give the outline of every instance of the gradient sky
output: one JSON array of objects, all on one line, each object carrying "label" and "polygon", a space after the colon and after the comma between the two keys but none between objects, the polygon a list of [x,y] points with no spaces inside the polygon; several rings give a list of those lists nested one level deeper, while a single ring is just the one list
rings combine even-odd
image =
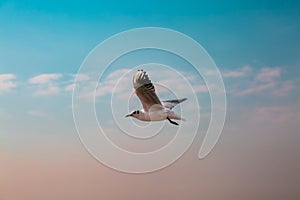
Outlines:
[{"label": "gradient sky", "polygon": [[[22,199],[26,200],[53,199],[220,199],[300,199],[300,137],[299,133],[300,111],[299,75],[300,71],[300,1],[150,1],[53,1],[0,1],[0,200]],[[193,38],[205,48],[217,65],[222,73],[227,93],[228,103],[226,123],[220,140],[210,155],[199,161],[197,155],[204,136],[199,134],[189,150],[173,165],[154,173],[139,175],[124,174],[108,168],[94,160],[81,145],[74,126],[71,107],[72,82],[82,62],[91,50],[102,41],[113,35],[126,30],[145,26],[170,28],[181,32]],[[163,60],[188,76],[193,73],[182,60],[160,52],[145,51],[119,60],[114,65],[114,73],[123,72],[145,61],[159,61]],[[198,87],[197,95],[202,101],[205,112],[209,112],[208,94],[203,86],[203,80],[199,79],[193,83]],[[110,112],[100,103],[97,108],[101,112]],[[149,74],[152,78],[160,83],[161,77]],[[107,92],[99,93],[99,98],[106,98]],[[170,76],[163,84],[173,84]],[[106,128],[113,132],[108,119]],[[104,80],[109,85],[109,73]],[[186,103],[181,108],[192,109]],[[135,106],[139,105],[137,99],[133,100]],[[117,140],[118,135],[114,133],[112,137]]]}]

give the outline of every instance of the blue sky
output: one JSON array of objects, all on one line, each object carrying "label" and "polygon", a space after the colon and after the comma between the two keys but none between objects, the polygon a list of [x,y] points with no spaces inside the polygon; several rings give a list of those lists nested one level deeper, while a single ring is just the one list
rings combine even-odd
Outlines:
[{"label": "blue sky", "polygon": [[[296,65],[299,48],[297,34],[299,30],[298,21],[299,17],[298,8],[298,3],[286,3],[282,1],[275,1],[271,3],[267,1],[229,2],[218,1],[209,3],[194,2],[188,3],[177,1],[173,3],[161,2],[144,3],[132,1],[120,3],[116,7],[114,1],[100,2],[87,2],[83,4],[79,2],[59,1],[43,2],[37,1],[22,3],[11,1],[3,1],[1,5],[1,44],[1,53],[6,59],[1,59],[1,69],[8,65],[10,69],[25,68],[24,65],[28,66],[24,73],[36,73],[40,70],[44,72],[58,69],[67,72],[74,72],[85,56],[94,46],[113,34],[132,28],[147,26],[160,26],[174,29],[185,33],[195,39],[203,45],[213,57],[217,64],[223,67],[231,68],[257,61],[264,65]],[[69,55],[63,54],[67,51],[72,51]],[[19,58],[15,59],[16,53]],[[270,47],[273,47],[271,52]]]},{"label": "blue sky", "polygon": [[[186,173],[182,167],[186,165],[193,166],[190,173],[201,174],[200,170],[207,172],[207,179],[212,184],[203,186],[202,194],[208,199],[218,199],[218,194],[226,199],[231,191],[217,174],[222,170],[217,164],[228,170],[227,178],[237,177],[230,182],[237,187],[237,196],[243,198],[251,194],[262,194],[256,199],[270,198],[275,199],[284,194],[299,195],[294,188],[300,177],[294,176],[300,164],[299,157],[295,152],[299,152],[299,139],[298,126],[300,118],[299,72],[300,58],[300,5],[299,1],[164,1],[6,1],[0,1],[0,154],[0,158],[6,161],[4,167],[7,172],[5,177],[12,180],[10,185],[0,180],[0,185],[5,188],[4,195],[9,199],[16,197],[16,192],[11,189],[20,179],[10,167],[24,164],[25,171],[19,166],[18,171],[24,172],[38,168],[40,162],[54,163],[62,160],[67,161],[70,155],[80,154],[78,160],[83,160],[89,164],[82,164],[69,160],[73,165],[81,164],[75,171],[66,172],[67,162],[63,166],[52,164],[70,176],[92,168],[91,174],[101,179],[101,173],[106,172],[113,181],[108,184],[107,188],[113,188],[114,183],[140,182],[135,187],[142,191],[147,187],[154,188],[155,181],[149,183],[141,178],[132,178],[115,175],[106,168],[89,160],[77,137],[72,118],[71,101],[71,92],[74,76],[85,58],[94,47],[112,35],[129,29],[149,26],[173,29],[190,36],[205,48],[221,71],[227,92],[228,110],[223,134],[212,155],[205,161],[192,161],[196,156],[204,135],[198,136],[187,156],[161,174],[165,179],[166,192],[180,187],[170,177],[177,173]],[[158,62],[164,60],[167,64],[178,66],[177,70],[188,76],[192,72],[184,61],[160,52],[143,51],[120,59],[113,65],[116,73],[124,72],[139,63],[153,60]],[[205,107],[209,107],[209,96],[203,87],[204,81],[199,76],[193,84],[199,89],[197,95]],[[201,196],[198,189],[186,189],[192,196],[185,196],[186,193],[172,195],[162,194],[171,197],[185,198]],[[194,178],[186,179],[182,177],[186,184],[205,184],[196,174]],[[89,182],[87,177],[78,177],[83,188],[98,181]],[[161,76],[149,75],[159,83],[172,84],[172,80],[162,80]],[[32,187],[26,192],[22,191],[20,184],[16,188],[30,200]],[[272,196],[271,187],[282,188],[282,193]],[[109,107],[98,104],[99,113],[109,111]],[[249,194],[245,190],[245,180],[249,180]],[[106,92],[99,94],[99,98],[108,98]],[[109,78],[105,79],[104,85],[110,88]],[[93,188],[92,193],[98,198],[97,188]],[[46,173],[40,172],[40,176],[49,179]],[[84,193],[79,193],[73,192],[76,198]],[[39,180],[34,180],[33,185],[39,185]],[[124,196],[130,199],[130,195],[123,191]],[[216,185],[216,194],[210,191]],[[107,120],[107,128],[111,130],[109,126],[111,121]],[[71,184],[70,190],[78,187]],[[107,192],[105,197],[110,198],[111,194]],[[54,176],[53,181],[62,180]],[[183,104],[183,108],[190,109],[187,105]],[[126,188],[132,192],[136,188]],[[253,171],[261,176],[252,175]],[[289,165],[293,161],[295,168]],[[263,183],[272,186],[266,188]],[[120,90],[120,97],[125,94]],[[137,107],[139,102],[133,100]],[[117,138],[115,133],[110,137]],[[61,192],[55,191],[58,197]],[[26,176],[26,180],[30,180],[30,176]],[[167,186],[170,180],[172,186]],[[251,169],[246,166],[247,161]],[[273,182],[270,177],[275,177]]]}]

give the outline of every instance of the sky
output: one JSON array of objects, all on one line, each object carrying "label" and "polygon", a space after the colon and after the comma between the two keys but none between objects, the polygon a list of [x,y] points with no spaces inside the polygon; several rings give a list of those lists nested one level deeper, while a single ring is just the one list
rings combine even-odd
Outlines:
[{"label": "sky", "polygon": [[[300,156],[300,137],[299,133],[300,111],[299,75],[300,71],[300,3],[296,1],[150,1],[0,1],[0,199],[7,200],[22,199],[27,200],[46,199],[214,199],[300,199]],[[142,152],[157,149],[172,139],[177,128],[167,123],[157,122],[147,127],[147,123],[122,118],[131,110],[139,108],[139,100],[126,88],[131,87],[131,77],[138,66],[147,63],[159,63],[170,66],[186,78],[179,80],[178,74],[169,72],[167,68],[153,65],[144,66],[156,87],[158,95],[163,99],[176,96],[189,98],[175,111],[182,113],[187,121],[179,123],[187,137],[191,137],[192,129],[200,119],[195,139],[189,149],[174,164],[155,172],[143,174],[128,174],[111,169],[94,159],[83,146],[77,134],[72,114],[72,91],[76,86],[83,90],[82,101],[91,103],[89,84],[93,83],[89,74],[80,74],[74,82],[78,70],[89,54],[96,46],[111,36],[130,29],[143,27],[160,27],[176,30],[195,40],[207,51],[220,71],[226,91],[227,101],[227,111],[226,120],[221,137],[211,153],[199,161],[198,154],[211,114],[211,103],[208,89],[203,78],[195,73],[190,63],[180,57],[164,51],[147,49],[131,52],[115,60],[101,78],[96,93],[96,115],[105,132],[112,140],[125,149]],[[162,132],[149,143],[124,136],[117,125],[133,134],[139,129],[143,129],[143,135],[151,134],[155,128],[163,127]],[[194,89],[194,94],[184,86],[185,79]],[[114,111],[110,105],[112,88],[115,102]],[[201,109],[194,109],[193,104],[198,100]],[[118,46],[112,46],[103,57]],[[115,78],[122,76],[119,83]],[[112,118],[115,111],[117,118]],[[196,115],[201,111],[200,118]]]}]

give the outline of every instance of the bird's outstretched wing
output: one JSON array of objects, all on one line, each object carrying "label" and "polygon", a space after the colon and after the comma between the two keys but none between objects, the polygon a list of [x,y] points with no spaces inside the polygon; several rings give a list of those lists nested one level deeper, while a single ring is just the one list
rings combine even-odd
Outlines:
[{"label": "bird's outstretched wing", "polygon": [[183,99],[170,100],[162,101],[161,102],[163,106],[171,110],[172,109],[178,104],[186,100],[187,100],[187,98],[183,98]]},{"label": "bird's outstretched wing", "polygon": [[145,111],[148,112],[153,105],[157,105],[157,107],[155,107],[161,109],[163,108],[161,103],[157,95],[156,95],[154,86],[149,78],[148,74],[144,71],[142,70],[138,70],[134,76],[133,79],[133,84],[135,91],[136,94],[140,100]]}]

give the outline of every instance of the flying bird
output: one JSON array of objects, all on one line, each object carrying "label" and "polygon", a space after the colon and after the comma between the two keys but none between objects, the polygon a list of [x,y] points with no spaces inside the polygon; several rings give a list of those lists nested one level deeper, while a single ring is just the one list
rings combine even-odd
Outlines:
[{"label": "flying bird", "polygon": [[142,70],[138,70],[133,77],[133,85],[135,93],[138,97],[142,104],[143,109],[139,110],[135,110],[130,113],[125,117],[133,117],[142,121],[160,121],[167,120],[171,123],[175,125],[180,125],[171,119],[180,120],[184,120],[172,110],[176,105],[188,99],[187,98],[172,100],[160,101],[156,94],[154,86],[149,78],[148,74]]}]

